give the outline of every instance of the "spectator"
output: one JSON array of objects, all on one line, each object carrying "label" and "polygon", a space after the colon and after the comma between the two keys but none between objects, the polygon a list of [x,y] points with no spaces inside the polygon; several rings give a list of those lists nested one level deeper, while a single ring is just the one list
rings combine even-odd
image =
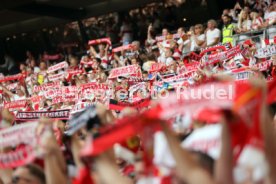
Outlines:
[{"label": "spectator", "polygon": [[12,177],[12,181],[10,181],[14,184],[32,183],[35,184],[46,184],[46,180],[45,175],[42,169],[38,166],[33,164],[30,164],[25,166],[19,167],[13,172]]},{"label": "spectator", "polygon": [[3,73],[5,75],[9,74],[12,75],[18,73],[18,69],[17,68],[14,60],[13,59],[13,58],[6,54],[4,57],[4,64],[0,65],[0,73]]},{"label": "spectator", "polygon": [[259,13],[255,10],[254,10],[250,13],[250,17],[252,21],[252,29],[254,30],[258,30],[262,28],[263,26],[264,21],[263,20]]},{"label": "spectator", "polygon": [[235,30],[235,26],[232,22],[232,17],[226,14],[224,15],[222,15],[223,24],[224,24],[222,31],[222,43],[228,43],[228,42],[232,44],[233,44],[233,35]]},{"label": "spectator", "polygon": [[28,66],[30,63],[30,61],[34,59],[34,57],[30,51],[26,51],[26,55],[27,57],[25,62]]},{"label": "spectator", "polygon": [[35,60],[33,59],[31,60],[30,61],[30,65],[29,66],[34,72],[35,73],[41,72],[40,71],[40,69],[37,65]]},{"label": "spectator", "polygon": [[[245,33],[251,30],[252,21],[250,19],[249,15],[247,11],[242,10],[240,14],[239,15],[238,27],[237,32],[240,33]],[[249,36],[245,35],[241,35],[239,38],[240,40],[244,40],[248,39]]]},{"label": "spectator", "polygon": [[191,46],[190,50],[192,51],[200,49],[203,44],[205,40],[205,38],[203,26],[202,24],[196,24],[194,27],[194,32],[192,32],[190,40],[191,40]]},{"label": "spectator", "polygon": [[47,82],[46,76],[47,74],[47,66],[45,62],[40,62],[39,69],[40,67],[40,71],[37,75],[37,81],[39,85],[40,83],[40,85],[44,83],[45,82]]},{"label": "spectator", "polygon": [[131,43],[133,38],[133,31],[130,24],[126,18],[124,21],[123,19],[123,23],[120,29],[120,34],[119,34],[121,38],[121,42],[125,45]]},{"label": "spectator", "polygon": [[[276,22],[276,2],[274,1],[269,7],[265,13],[264,17],[265,21],[265,26],[271,26],[275,24]],[[269,36],[269,38],[273,38],[276,34],[276,28],[274,27],[270,27],[269,29],[268,27],[267,33]]]},{"label": "spectator", "polygon": [[167,28],[163,28],[162,31],[162,36],[166,36],[170,34],[168,29]]},{"label": "spectator", "polygon": [[208,46],[212,46],[218,44],[220,40],[220,36],[221,32],[220,31],[217,27],[217,24],[215,20],[209,20],[208,22],[208,26],[205,32],[206,32],[206,44],[204,45]]}]

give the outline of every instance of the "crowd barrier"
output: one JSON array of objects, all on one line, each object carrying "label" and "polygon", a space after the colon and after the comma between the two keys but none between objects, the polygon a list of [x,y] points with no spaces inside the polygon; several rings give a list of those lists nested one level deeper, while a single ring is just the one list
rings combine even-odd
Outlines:
[{"label": "crowd barrier", "polygon": [[266,45],[264,40],[269,38],[270,42],[273,42],[274,36],[276,36],[276,25],[275,25],[263,29],[250,31],[245,33],[239,34],[237,34],[233,35],[233,45],[236,45],[243,42],[248,39],[252,39],[256,44],[257,49],[258,48],[265,47],[265,45]]}]

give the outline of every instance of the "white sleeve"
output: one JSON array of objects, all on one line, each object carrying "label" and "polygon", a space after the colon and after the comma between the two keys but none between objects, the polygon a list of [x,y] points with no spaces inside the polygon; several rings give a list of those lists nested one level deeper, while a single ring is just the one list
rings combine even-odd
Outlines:
[{"label": "white sleeve", "polygon": [[248,19],[247,23],[246,27],[247,25],[246,29],[248,30],[252,29],[251,28],[252,23],[250,19],[249,21]]},{"label": "white sleeve", "polygon": [[220,30],[218,29],[216,29],[215,36],[213,37],[217,38],[220,38]]},{"label": "white sleeve", "polygon": [[198,40],[204,41],[205,39],[205,35],[204,34],[200,34],[202,35],[198,36]]}]

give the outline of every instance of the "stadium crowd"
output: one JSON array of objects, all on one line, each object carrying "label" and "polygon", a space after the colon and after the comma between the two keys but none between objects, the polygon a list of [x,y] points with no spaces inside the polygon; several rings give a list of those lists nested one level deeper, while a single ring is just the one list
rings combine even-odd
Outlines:
[{"label": "stadium crowd", "polygon": [[[0,184],[63,184],[67,183],[80,184],[125,184],[129,183],[148,184],[169,184],[236,183],[240,184],[253,183],[276,184],[276,142],[275,116],[276,110],[276,2],[267,0],[246,0],[244,4],[237,3],[233,9],[224,9],[220,21],[209,20],[206,27],[202,24],[197,24],[187,29],[180,27],[174,35],[168,28],[161,27],[167,23],[157,18],[144,23],[147,28],[144,42],[134,40],[134,31],[128,20],[124,20],[118,32],[111,31],[114,22],[109,22],[105,36],[88,42],[89,48],[81,58],[76,57],[72,52],[67,55],[43,53],[37,60],[30,51],[26,51],[26,60],[20,64],[18,73],[16,64],[10,55],[6,55],[4,64],[0,66],[1,109],[0,140]],[[202,92],[213,89],[214,94],[222,90],[227,98],[222,99],[216,96],[198,94],[195,98],[192,93],[196,90]],[[255,36],[266,31],[268,35],[258,43],[251,39],[253,29]],[[120,46],[112,48],[113,42],[120,38]],[[153,17],[159,17],[151,9]],[[161,30],[162,36],[156,36]]]}]

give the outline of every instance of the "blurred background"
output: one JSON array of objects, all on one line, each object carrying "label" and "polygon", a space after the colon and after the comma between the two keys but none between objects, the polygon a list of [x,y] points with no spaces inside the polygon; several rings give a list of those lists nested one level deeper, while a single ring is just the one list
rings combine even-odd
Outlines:
[{"label": "blurred background", "polygon": [[223,1],[219,0],[120,0],[0,0],[0,62],[3,63],[3,57],[5,52],[13,56],[18,63],[25,59],[27,50],[31,51],[35,56],[46,51],[50,54],[60,52],[67,52],[72,49],[76,52],[85,50],[86,45],[88,40],[107,36],[111,38],[113,44],[119,43],[118,33],[124,24],[130,26],[135,40],[145,41],[147,34],[147,27],[151,22],[158,33],[161,33],[161,29],[165,27],[172,31],[182,26],[188,29],[190,25],[206,22],[209,18],[219,19],[220,15],[223,9],[233,7],[236,1],[232,0]]}]

